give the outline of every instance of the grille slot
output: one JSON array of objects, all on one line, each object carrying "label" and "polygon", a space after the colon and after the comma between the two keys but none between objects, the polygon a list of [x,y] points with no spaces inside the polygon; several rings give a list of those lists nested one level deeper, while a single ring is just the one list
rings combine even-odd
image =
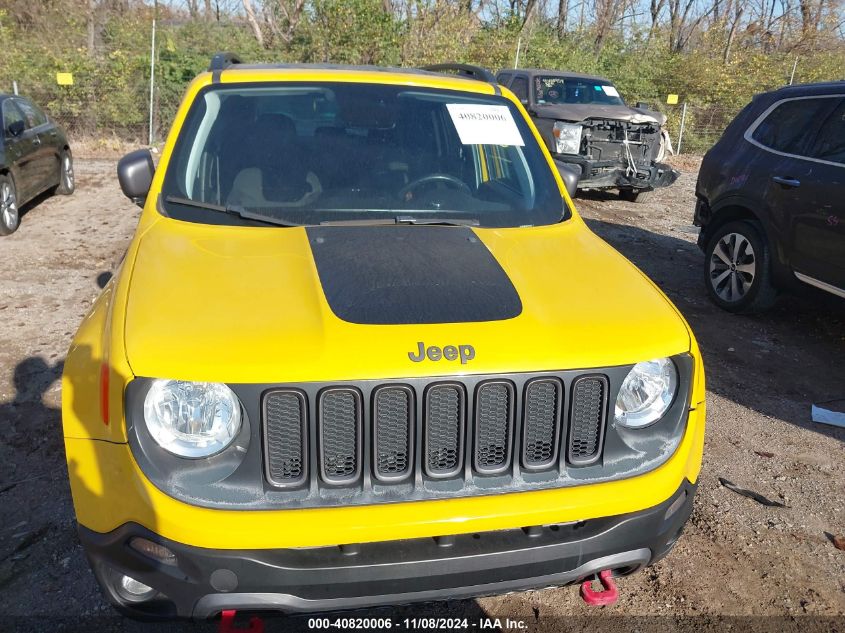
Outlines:
[{"label": "grille slot", "polygon": [[601,376],[587,376],[578,378],[573,382],[571,400],[570,429],[567,459],[571,464],[581,466],[590,464],[596,461],[600,455],[603,436],[607,398],[607,379]]},{"label": "grille slot", "polygon": [[290,487],[301,485],[307,477],[306,458],[306,445],[307,441],[306,422],[306,402],[304,394],[297,391],[287,390],[270,392],[264,398],[265,449],[266,459],[266,476],[272,484],[282,487]]},{"label": "grille slot", "polygon": [[540,470],[551,467],[556,462],[558,451],[559,425],[562,402],[562,387],[560,381],[553,379],[538,379],[532,381],[527,385],[525,394],[522,451],[522,464],[528,470]]},{"label": "grille slot", "polygon": [[374,474],[380,481],[396,481],[404,479],[410,474],[413,454],[412,448],[413,426],[413,393],[410,388],[403,386],[387,386],[377,388],[373,399],[374,405],[373,419],[374,423]]},{"label": "grille slot", "polygon": [[503,472],[510,466],[513,410],[513,387],[508,382],[488,382],[479,386],[476,393],[475,424],[475,449],[473,466],[480,474],[494,474]]},{"label": "grille slot", "polygon": [[360,474],[361,432],[361,398],[358,391],[350,388],[332,388],[321,392],[319,400],[320,461],[321,476],[326,483],[337,484],[350,483],[358,479]]},{"label": "grille slot", "polygon": [[461,386],[453,384],[438,384],[427,389],[425,406],[426,412],[425,447],[424,461],[426,474],[434,478],[443,478],[455,476],[462,468],[465,407],[463,390]]}]

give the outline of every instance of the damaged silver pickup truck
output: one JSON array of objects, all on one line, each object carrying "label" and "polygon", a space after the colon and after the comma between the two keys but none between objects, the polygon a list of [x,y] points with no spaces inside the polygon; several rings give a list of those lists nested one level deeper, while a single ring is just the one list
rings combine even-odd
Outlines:
[{"label": "damaged silver pickup truck", "polygon": [[623,199],[642,203],[654,189],[672,184],[679,174],[669,166],[660,162],[670,145],[668,135],[663,127],[667,118],[663,114],[640,107],[628,107],[613,84],[605,78],[569,72],[537,69],[504,69],[496,77],[498,83],[510,89],[521,100],[556,160],[569,165],[579,174],[578,189],[594,189],[617,188]]}]

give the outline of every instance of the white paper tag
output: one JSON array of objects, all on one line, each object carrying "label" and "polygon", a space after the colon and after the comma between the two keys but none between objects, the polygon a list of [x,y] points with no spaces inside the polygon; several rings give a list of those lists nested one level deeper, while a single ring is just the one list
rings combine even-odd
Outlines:
[{"label": "white paper tag", "polygon": [[609,96],[614,97],[620,97],[619,93],[614,86],[606,85],[602,85],[601,87],[604,92]]},{"label": "white paper tag", "polygon": [[462,144],[468,145],[481,144],[517,146],[524,146],[524,142],[508,107],[496,105],[470,104],[447,104],[447,108],[459,135]]}]

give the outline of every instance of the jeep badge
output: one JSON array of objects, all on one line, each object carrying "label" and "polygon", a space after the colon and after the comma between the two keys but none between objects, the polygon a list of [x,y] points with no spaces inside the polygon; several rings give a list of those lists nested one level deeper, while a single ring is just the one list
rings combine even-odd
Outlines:
[{"label": "jeep badge", "polygon": [[427,358],[432,361],[438,361],[442,359],[453,361],[460,358],[461,364],[465,364],[475,357],[475,351],[472,345],[460,345],[456,346],[448,345],[442,348],[435,346],[430,346],[426,348],[423,342],[418,342],[416,353],[412,351],[407,354],[412,362],[420,362]]}]

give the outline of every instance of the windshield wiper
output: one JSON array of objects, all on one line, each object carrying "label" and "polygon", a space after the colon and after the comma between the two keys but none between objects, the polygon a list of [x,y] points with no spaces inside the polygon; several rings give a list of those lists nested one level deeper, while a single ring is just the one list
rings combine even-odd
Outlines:
[{"label": "windshield wiper", "polygon": [[423,225],[467,226],[479,226],[480,222],[476,219],[450,218],[420,218],[410,215],[399,215],[393,218],[377,218],[367,219],[361,218],[345,220],[332,220],[320,222],[321,226],[343,225],[347,226],[388,225],[402,224]]},{"label": "windshield wiper", "polygon": [[260,222],[271,225],[289,227],[297,227],[304,225],[289,222],[266,215],[250,212],[239,206],[225,205],[220,205],[169,195],[164,200],[168,202],[237,216],[244,219]]},{"label": "windshield wiper", "polygon": [[410,215],[400,215],[395,218],[395,224],[435,225],[456,226],[479,226],[480,223],[478,219],[472,218],[420,218]]}]

